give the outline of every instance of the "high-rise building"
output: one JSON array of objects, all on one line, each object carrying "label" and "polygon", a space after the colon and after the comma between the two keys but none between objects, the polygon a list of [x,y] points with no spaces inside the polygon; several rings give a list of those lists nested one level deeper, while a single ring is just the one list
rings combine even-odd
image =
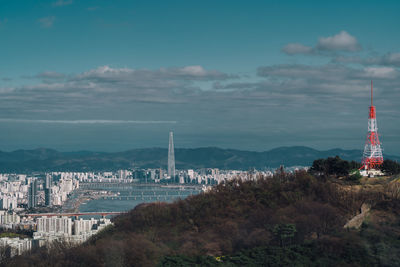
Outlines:
[{"label": "high-rise building", "polygon": [[173,136],[173,132],[170,132],[169,135],[169,141],[168,158],[168,175],[170,178],[174,178],[175,176],[175,162],[174,149]]},{"label": "high-rise building", "polygon": [[118,178],[121,179],[126,179],[128,175],[128,170],[119,170],[118,173]]},{"label": "high-rise building", "polygon": [[93,230],[93,226],[97,224],[98,222],[99,221],[93,218],[92,218],[89,220],[85,220],[81,218],[79,220],[75,220],[73,223],[74,227],[73,226],[74,234],[77,235],[84,233],[87,233]]},{"label": "high-rise building", "polygon": [[37,180],[35,179],[33,179],[30,184],[30,185],[28,189],[28,208],[32,208],[37,206]]},{"label": "high-rise building", "polygon": [[20,223],[20,216],[14,212],[10,213],[12,212],[2,210],[1,212],[0,210],[0,223],[3,224],[7,224]]},{"label": "high-rise building", "polygon": [[47,189],[51,188],[52,184],[52,182],[53,178],[51,174],[46,174],[45,185],[45,189]]},{"label": "high-rise building", "polygon": [[50,188],[46,188],[44,189],[45,197],[45,205],[47,206],[51,206],[52,204],[51,198],[52,194],[52,189]]},{"label": "high-rise building", "polygon": [[5,195],[0,199],[0,208],[7,210],[13,210],[17,208],[17,197]]},{"label": "high-rise building", "polygon": [[72,235],[72,219],[67,217],[41,217],[37,219],[37,232],[45,232],[50,233],[48,232],[59,233],[64,233],[70,235]]},{"label": "high-rise building", "polygon": [[52,182],[53,178],[51,174],[46,174],[45,185],[44,189],[45,197],[45,205],[47,206],[51,206],[52,204],[51,199],[52,191],[51,186],[52,188]]}]

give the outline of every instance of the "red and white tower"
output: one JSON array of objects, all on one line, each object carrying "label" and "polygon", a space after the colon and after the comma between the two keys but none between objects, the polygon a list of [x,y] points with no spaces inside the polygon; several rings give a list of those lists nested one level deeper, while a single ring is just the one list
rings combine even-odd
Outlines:
[{"label": "red and white tower", "polygon": [[376,109],[373,105],[373,84],[371,80],[371,105],[369,108],[368,131],[367,138],[364,150],[361,169],[369,170],[374,169],[380,166],[383,162],[383,158],[381,146],[379,139],[378,132],[376,117]]}]

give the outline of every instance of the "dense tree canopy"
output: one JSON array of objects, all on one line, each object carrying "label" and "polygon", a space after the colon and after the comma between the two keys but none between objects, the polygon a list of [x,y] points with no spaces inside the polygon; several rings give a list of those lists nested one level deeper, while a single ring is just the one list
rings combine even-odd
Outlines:
[{"label": "dense tree canopy", "polygon": [[386,173],[391,175],[395,174],[399,174],[400,172],[400,164],[396,161],[391,160],[389,159],[385,159],[381,167],[382,171]]},{"label": "dense tree canopy", "polygon": [[344,176],[348,176],[351,170],[360,168],[361,165],[357,162],[353,161],[350,162],[342,159],[338,156],[334,157],[329,157],[326,159],[318,159],[314,161],[310,169],[310,173],[311,173],[318,176],[338,176],[336,177]]}]

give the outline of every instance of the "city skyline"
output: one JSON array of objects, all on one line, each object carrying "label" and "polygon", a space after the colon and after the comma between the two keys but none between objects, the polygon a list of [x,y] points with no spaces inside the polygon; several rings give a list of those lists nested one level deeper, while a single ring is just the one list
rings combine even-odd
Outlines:
[{"label": "city skyline", "polygon": [[97,151],[121,151],[134,148],[155,147],[166,147],[165,137],[171,130],[176,135],[176,147],[216,147],[261,151],[283,146],[307,146],[322,150],[331,148],[362,149],[367,131],[369,96],[369,81],[373,79],[379,131],[385,154],[400,155],[400,145],[397,141],[400,133],[398,103],[400,99],[400,37],[397,33],[400,22],[397,12],[400,6],[397,1],[387,1],[383,7],[376,1],[349,1],[344,7],[341,3],[297,2],[256,1],[251,4],[228,1],[193,3],[174,1],[156,4],[127,1],[111,4],[106,1],[55,1],[32,2],[22,6],[9,0],[0,4],[0,40],[2,44],[0,74],[0,151],[46,147],[64,151],[88,150]]}]

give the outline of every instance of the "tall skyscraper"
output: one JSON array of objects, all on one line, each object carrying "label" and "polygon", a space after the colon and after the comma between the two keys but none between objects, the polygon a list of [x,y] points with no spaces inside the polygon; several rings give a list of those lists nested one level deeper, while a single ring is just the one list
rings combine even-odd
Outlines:
[{"label": "tall skyscraper", "polygon": [[51,202],[52,188],[51,190],[52,182],[53,178],[51,174],[46,174],[45,185],[44,191],[45,193],[45,205],[47,206],[51,206],[52,203]]},{"label": "tall skyscraper", "polygon": [[169,137],[169,141],[168,158],[168,176],[171,178],[175,178],[175,162],[174,149],[173,136],[173,132],[170,132]]},{"label": "tall skyscraper", "polygon": [[28,189],[28,208],[32,208],[37,206],[37,180],[35,179],[33,180],[32,180]]},{"label": "tall skyscraper", "polygon": [[51,206],[52,204],[51,198],[52,194],[52,189],[50,188],[46,188],[44,189],[45,197],[45,205],[47,206]]},{"label": "tall skyscraper", "polygon": [[51,174],[46,174],[45,185],[45,189],[51,188],[52,184],[53,178]]}]

